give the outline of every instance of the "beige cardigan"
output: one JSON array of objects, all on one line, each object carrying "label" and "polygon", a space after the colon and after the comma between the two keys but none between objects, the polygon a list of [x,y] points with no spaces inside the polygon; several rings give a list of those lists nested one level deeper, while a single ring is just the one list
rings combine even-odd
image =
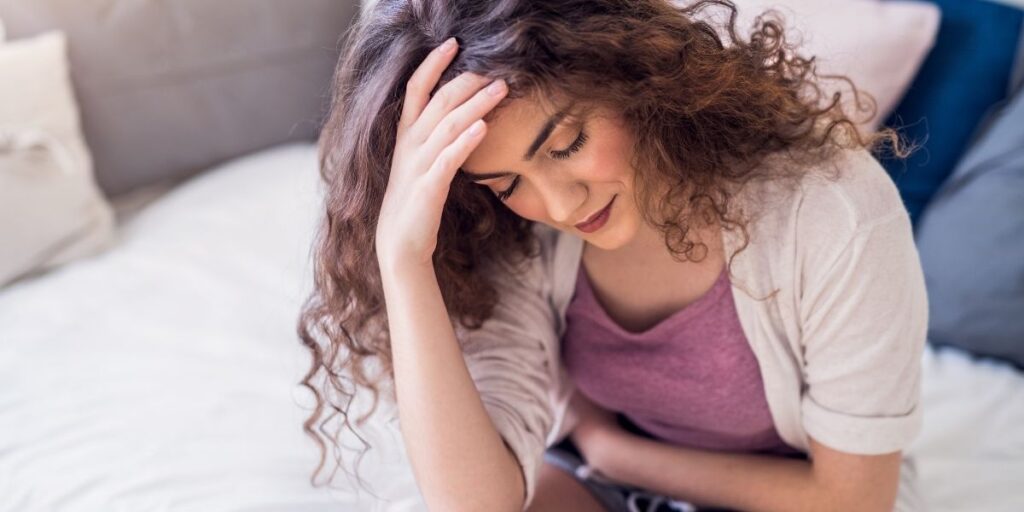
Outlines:
[{"label": "beige cardigan", "polygon": [[[733,260],[732,292],[740,322],[760,366],[769,408],[780,437],[809,454],[808,435],[835,449],[858,454],[879,454],[906,449],[921,428],[920,365],[926,336],[928,308],[924,280],[907,213],[892,179],[866,150],[843,152],[840,180],[831,181],[817,174],[808,174],[796,189],[773,182],[753,182],[737,197],[756,218],[748,227],[751,244]],[[516,280],[507,272],[500,274],[502,298],[493,316],[476,332],[456,327],[468,367],[492,421],[521,464],[526,484],[527,503],[531,503],[544,450],[570,433],[575,420],[567,407],[573,388],[558,355],[566,309],[572,297],[583,246],[583,239],[535,222],[542,252]],[[924,506],[915,489],[915,462],[905,453],[896,510],[922,510]],[[743,240],[737,232],[725,231],[726,255],[734,254]],[[756,301],[778,288],[775,299]]]}]

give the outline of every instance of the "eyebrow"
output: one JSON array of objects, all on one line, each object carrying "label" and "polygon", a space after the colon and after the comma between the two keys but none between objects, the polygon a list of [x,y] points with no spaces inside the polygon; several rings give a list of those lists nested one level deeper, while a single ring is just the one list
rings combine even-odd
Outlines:
[{"label": "eyebrow", "polygon": [[[551,116],[546,122],[536,137],[522,157],[522,161],[527,161],[531,160],[540,147],[547,139],[553,130],[566,115],[572,106],[572,105],[563,108]],[[508,176],[515,173],[506,170],[490,173],[469,173],[460,167],[459,172],[465,175],[471,182],[476,182]]]}]

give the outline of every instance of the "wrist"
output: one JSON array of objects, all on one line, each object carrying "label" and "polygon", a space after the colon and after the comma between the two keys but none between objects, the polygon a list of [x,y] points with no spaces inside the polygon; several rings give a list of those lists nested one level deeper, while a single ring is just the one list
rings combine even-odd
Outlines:
[{"label": "wrist", "polygon": [[421,283],[436,282],[436,276],[433,265],[410,258],[397,259],[379,258],[378,263],[381,279],[381,283],[385,291],[385,295],[390,295],[387,290],[394,290],[408,286],[418,286],[413,283]]},{"label": "wrist", "polygon": [[410,243],[401,240],[397,240],[382,238],[379,234],[374,241],[374,252],[379,263],[383,265],[396,266],[411,265],[420,266],[433,264],[433,255],[436,250],[432,249],[430,251],[418,250]]},{"label": "wrist", "polygon": [[597,468],[599,472],[607,478],[622,483],[626,483],[623,479],[622,470],[622,461],[635,459],[635,449],[632,445],[639,437],[624,430],[618,433],[609,435],[609,438],[603,450],[599,451]]},{"label": "wrist", "polygon": [[580,446],[586,446],[587,450],[584,455],[589,465],[606,476],[614,472],[614,467],[615,462],[629,440],[629,433],[621,429],[585,429],[577,433],[577,438],[573,440]]},{"label": "wrist", "polygon": [[433,272],[433,262],[428,257],[427,259],[394,252],[377,252],[378,267],[383,275],[395,275],[418,274],[428,270]]}]

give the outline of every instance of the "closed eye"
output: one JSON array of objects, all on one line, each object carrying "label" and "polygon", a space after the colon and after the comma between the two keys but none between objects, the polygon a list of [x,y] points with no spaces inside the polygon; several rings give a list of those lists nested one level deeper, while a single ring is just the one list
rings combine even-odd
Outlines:
[{"label": "closed eye", "polygon": [[587,135],[585,131],[581,130],[579,134],[572,144],[567,148],[563,150],[552,150],[550,153],[553,158],[559,159],[563,159],[567,158],[580,149],[587,140]]},{"label": "closed eye", "polygon": [[[552,150],[549,154],[556,159],[564,159],[568,158],[573,154],[579,151],[588,138],[588,136],[582,128],[576,139],[565,150]],[[500,201],[504,201],[508,200],[515,190],[520,180],[520,176],[516,176],[515,178],[507,189],[496,194]]]},{"label": "closed eye", "polygon": [[505,201],[511,196],[518,184],[521,176],[516,176],[509,187],[505,190],[497,193],[497,196],[501,201]]}]

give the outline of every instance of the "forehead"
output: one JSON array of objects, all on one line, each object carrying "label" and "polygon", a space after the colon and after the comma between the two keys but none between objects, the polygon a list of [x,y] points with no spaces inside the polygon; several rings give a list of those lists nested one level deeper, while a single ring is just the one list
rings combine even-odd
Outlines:
[{"label": "forehead", "polygon": [[519,167],[523,155],[552,115],[556,112],[551,106],[538,101],[525,98],[517,98],[508,101],[483,117],[487,124],[487,130],[483,137],[463,164],[463,168],[475,172],[491,172],[499,170],[496,166],[505,166],[513,169]]},{"label": "forehead", "polygon": [[520,126],[524,124],[538,126],[529,126],[535,131],[550,117],[571,103],[571,100],[563,100],[541,99],[532,95],[515,98],[509,98],[502,101],[493,109],[484,115],[483,119],[487,122],[489,133],[495,130],[501,131],[511,126]]},{"label": "forehead", "polygon": [[[475,172],[489,172],[495,170],[496,165],[512,166],[515,168],[538,135],[552,117],[567,111],[579,103],[568,100],[541,100],[531,96],[525,96],[504,101],[484,116],[488,128],[484,138],[467,158],[462,167]],[[551,131],[550,138],[559,132],[558,126],[572,120],[572,115],[562,115]]]}]

